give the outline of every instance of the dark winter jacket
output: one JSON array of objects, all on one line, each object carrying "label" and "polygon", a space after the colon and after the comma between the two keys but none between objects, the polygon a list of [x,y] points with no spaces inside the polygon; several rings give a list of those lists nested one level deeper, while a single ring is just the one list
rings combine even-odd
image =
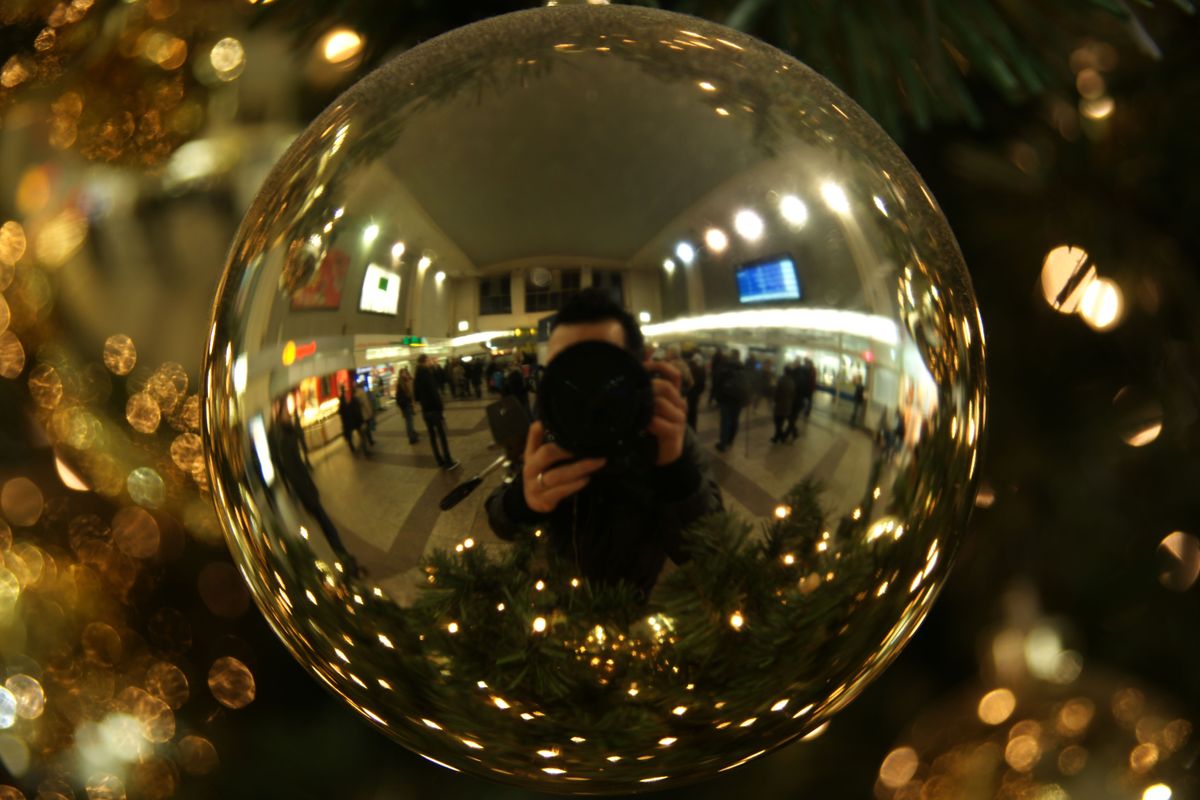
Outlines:
[{"label": "dark winter jacket", "polygon": [[661,467],[651,465],[621,474],[597,473],[581,492],[562,501],[551,514],[538,514],[527,506],[521,472],[492,491],[486,503],[490,526],[499,538],[510,541],[539,527],[548,535],[550,549],[564,568],[601,586],[625,582],[647,598],[655,584],[668,556],[677,564],[687,560],[682,541],[683,531],[703,516],[723,509],[721,492],[695,436],[689,428],[686,433],[683,455],[674,463]]},{"label": "dark winter jacket", "polygon": [[417,368],[414,380],[414,398],[421,406],[421,410],[423,414],[441,413],[444,409],[438,379],[432,368],[426,366],[422,366]]}]

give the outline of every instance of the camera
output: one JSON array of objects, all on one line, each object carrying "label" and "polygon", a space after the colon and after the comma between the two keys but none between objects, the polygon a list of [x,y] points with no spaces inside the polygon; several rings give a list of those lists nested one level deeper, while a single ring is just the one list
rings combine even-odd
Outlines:
[{"label": "camera", "polygon": [[538,414],[547,431],[547,438],[580,458],[604,457],[615,467],[653,458],[655,444],[652,436],[645,431],[653,418],[654,400],[650,375],[634,356],[624,349],[603,341],[585,341],[573,345],[558,353],[545,370],[538,391]]}]

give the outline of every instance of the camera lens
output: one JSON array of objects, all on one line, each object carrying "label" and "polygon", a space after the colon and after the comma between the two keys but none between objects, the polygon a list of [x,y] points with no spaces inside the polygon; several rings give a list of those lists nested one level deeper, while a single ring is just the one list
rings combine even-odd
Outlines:
[{"label": "camera lens", "polygon": [[568,347],[556,356],[547,367],[542,381],[539,400],[542,418],[550,435],[564,449],[582,457],[613,457],[627,452],[652,419],[653,405],[650,377],[640,363],[626,350],[605,342],[587,341]]}]

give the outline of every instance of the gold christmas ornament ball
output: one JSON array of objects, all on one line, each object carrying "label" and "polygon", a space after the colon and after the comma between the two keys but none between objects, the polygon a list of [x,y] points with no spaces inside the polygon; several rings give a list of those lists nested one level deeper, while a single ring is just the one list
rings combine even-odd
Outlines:
[{"label": "gold christmas ornament ball", "polygon": [[895,658],[931,606],[958,548],[975,491],[986,414],[983,330],[967,272],[944,216],[902,152],[851,100],[805,66],[746,35],[695,18],[641,8],[575,4],[504,15],[442,36],[397,58],[343,94],[291,147],[265,184],[236,237],[216,303],[202,378],[202,430],[214,499],[231,548],[258,605],[291,652],[319,680],[385,734],[438,764],[531,788],[572,794],[652,790],[728,771],[817,729]]}]

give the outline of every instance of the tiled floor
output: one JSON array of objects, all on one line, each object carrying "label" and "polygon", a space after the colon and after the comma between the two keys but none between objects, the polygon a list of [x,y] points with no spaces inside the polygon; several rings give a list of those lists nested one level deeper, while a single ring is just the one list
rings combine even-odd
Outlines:
[{"label": "tiled floor", "polygon": [[[421,441],[409,444],[403,418],[394,407],[379,416],[372,455],[352,454],[341,437],[310,455],[321,498],[347,546],[377,583],[403,604],[422,578],[417,568],[422,555],[432,549],[452,547],[469,536],[485,547],[504,546],[490,534],[483,501],[503,477],[498,469],[472,495],[448,512],[439,511],[438,502],[447,492],[491,463],[500,452],[492,443],[484,411],[490,400],[458,400],[447,397],[445,413],[451,453],[463,466],[449,473],[437,468],[420,415],[415,418]],[[825,506],[846,514],[866,493],[873,448],[870,434],[846,425],[847,408],[833,409],[820,399],[795,444],[774,446],[769,440],[774,430],[767,403],[745,414],[735,445],[724,455],[716,451],[718,416],[715,406],[701,407],[699,437],[723,491],[726,507],[760,519],[772,513],[782,495],[805,476],[820,479],[826,487]]]}]

